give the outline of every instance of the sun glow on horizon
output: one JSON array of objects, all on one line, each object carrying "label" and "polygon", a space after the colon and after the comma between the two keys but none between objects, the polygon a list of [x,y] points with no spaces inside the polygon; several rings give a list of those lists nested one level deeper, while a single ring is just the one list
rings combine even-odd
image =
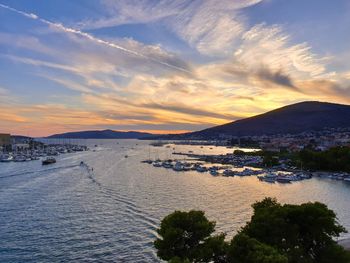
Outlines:
[{"label": "sun glow on horizon", "polygon": [[[271,0],[209,1],[175,1],[165,0],[157,3],[147,0],[130,5],[130,1],[96,1],[87,8],[84,3],[72,3],[68,1],[46,4],[20,0],[14,1],[4,0],[0,5],[0,15],[2,22],[0,29],[0,131],[37,137],[73,131],[111,129],[121,131],[142,131],[160,134],[196,131],[248,117],[294,103],[309,100],[314,100],[350,104],[350,55],[347,44],[350,40],[346,25],[350,22],[350,4],[344,0],[320,4],[314,0],[307,3]],[[284,12],[288,8],[290,16],[276,15]],[[317,30],[312,26],[314,22],[318,25]],[[86,12],[93,7],[96,12]],[[329,44],[329,39],[333,39],[334,44]],[[327,9],[327,16],[321,15]]]}]

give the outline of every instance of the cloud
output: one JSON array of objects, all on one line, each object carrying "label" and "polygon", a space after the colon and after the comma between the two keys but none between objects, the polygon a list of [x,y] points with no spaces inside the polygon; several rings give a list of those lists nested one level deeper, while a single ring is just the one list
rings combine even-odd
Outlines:
[{"label": "cloud", "polygon": [[[329,70],[328,57],[323,57],[313,52],[308,43],[296,43],[291,34],[287,33],[282,26],[262,24],[250,25],[243,9],[261,1],[191,1],[187,0],[171,1],[146,1],[104,1],[107,14],[96,20],[87,20],[76,24],[81,27],[68,27],[4,5],[0,6],[41,23],[46,29],[37,31],[37,23],[31,28],[31,35],[21,35],[21,28],[16,29],[16,34],[0,33],[0,44],[5,47],[0,55],[0,59],[12,60],[12,65],[20,77],[37,76],[56,83],[55,87],[63,87],[45,97],[46,104],[38,104],[18,94],[19,100],[11,104],[7,100],[11,95],[8,88],[3,92],[0,88],[1,121],[6,121],[6,126],[17,130],[21,127],[42,134],[71,130],[106,128],[148,130],[172,129],[185,130],[197,130],[250,116],[291,103],[311,99],[342,101],[349,101],[350,75],[346,67],[343,71]],[[184,53],[169,52],[163,44],[148,45],[129,38],[99,38],[84,30],[120,25],[130,23],[148,23],[169,31],[184,41],[192,48]],[[35,90],[33,83],[29,81],[26,88]],[[67,88],[76,92],[66,92]],[[20,67],[25,64],[25,71]]]},{"label": "cloud", "polygon": [[138,51],[129,49],[122,46],[109,41],[98,38],[88,33],[72,28],[64,26],[63,24],[51,22],[51,21],[41,18],[34,14],[24,12],[8,6],[1,4],[0,3],[0,7],[4,8],[11,11],[29,18],[32,19],[41,21],[41,22],[57,29],[64,32],[73,34],[78,35],[88,40],[95,42],[95,43],[107,46],[111,48],[119,50],[128,54],[146,59],[162,65],[182,72],[192,74],[188,69],[179,67],[177,65],[173,65],[154,57],[149,56]]},{"label": "cloud", "polygon": [[146,23],[151,23],[161,20],[171,31],[176,33],[180,38],[184,40],[191,46],[203,54],[210,55],[227,55],[233,48],[235,41],[242,33],[246,27],[244,17],[239,14],[241,9],[254,5],[263,0],[239,0],[235,1],[227,0],[188,0],[174,1],[168,0],[156,2],[150,0],[142,1],[134,1],[126,0],[118,1],[104,0],[103,3],[108,11],[106,17],[95,20],[88,20],[82,21],[77,25],[85,29],[97,29],[107,27],[117,26],[125,24]]},{"label": "cloud", "polygon": [[312,96],[317,96],[325,99],[323,100],[328,100],[331,98],[340,102],[350,103],[350,81],[342,83],[338,81],[331,80],[325,79],[317,79],[315,80],[307,80],[298,82],[298,86],[302,87],[304,92]]},{"label": "cloud", "polygon": [[267,67],[272,71],[282,71],[288,74],[293,74],[299,77],[314,77],[325,72],[326,69],[324,64],[325,58],[319,58],[314,54],[310,52],[311,48],[306,43],[298,44],[291,44],[290,36],[282,32],[282,27],[274,25],[272,26],[267,26],[264,24],[257,24],[248,31],[244,33],[242,42],[235,54],[234,61],[244,65],[253,70],[262,66]]},{"label": "cloud", "polygon": [[263,80],[266,80],[272,83],[274,83],[278,85],[283,86],[288,88],[297,89],[292,80],[289,76],[284,74],[280,71],[274,72],[272,72],[266,69],[261,69],[257,72],[256,76],[260,79]]}]

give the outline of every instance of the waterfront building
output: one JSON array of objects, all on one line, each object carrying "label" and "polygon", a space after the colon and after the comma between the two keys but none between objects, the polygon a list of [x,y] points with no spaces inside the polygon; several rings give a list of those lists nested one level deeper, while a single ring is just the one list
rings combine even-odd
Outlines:
[{"label": "waterfront building", "polygon": [[29,144],[25,143],[17,143],[12,145],[12,150],[16,152],[21,151],[29,150],[30,146]]}]

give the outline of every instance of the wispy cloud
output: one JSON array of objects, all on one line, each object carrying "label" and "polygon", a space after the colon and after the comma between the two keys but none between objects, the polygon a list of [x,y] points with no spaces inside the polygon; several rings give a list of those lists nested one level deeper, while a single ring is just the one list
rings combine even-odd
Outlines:
[{"label": "wispy cloud", "polygon": [[75,34],[83,37],[91,41],[93,41],[99,44],[105,45],[112,48],[117,49],[128,54],[144,58],[160,64],[170,68],[191,74],[192,73],[188,69],[179,67],[157,59],[152,57],[147,56],[137,51],[125,48],[126,47],[121,46],[109,41],[98,38],[90,34],[73,28],[67,27],[59,23],[55,23],[40,17],[35,14],[29,13],[10,7],[6,5],[0,4],[0,8],[1,7],[34,20],[38,20],[48,25],[56,28],[64,32]]},{"label": "wispy cloud", "polygon": [[[1,78],[0,83],[5,89],[0,89],[0,120],[9,130],[24,129],[40,135],[70,130],[109,128],[128,130],[196,130],[246,117],[298,101],[314,99],[350,102],[350,77],[347,57],[333,59],[332,54],[320,55],[306,42],[297,42],[283,25],[261,23],[255,24],[246,16],[245,9],[265,1],[258,0],[214,1],[197,0],[163,1],[144,0],[140,1],[104,1],[97,18],[62,24],[35,14],[0,4],[8,13],[21,15],[28,24],[24,26],[8,25],[12,30],[0,33],[0,62],[5,62],[19,77],[16,83],[4,74]],[[137,27],[139,23],[165,31],[182,44],[169,47],[156,37],[150,36],[153,44],[143,43],[143,37],[134,39],[106,33],[109,27],[131,24]],[[37,84],[41,85],[40,90],[43,103],[18,91],[23,89],[37,91]],[[50,91],[45,94],[46,83],[50,83]],[[11,88],[17,91],[12,95]]]},{"label": "wispy cloud", "polygon": [[81,28],[90,29],[95,29],[116,26],[125,24],[144,23],[149,23],[161,20],[174,32],[182,39],[186,41],[200,52],[207,55],[226,55],[232,50],[235,40],[239,37],[246,27],[244,17],[240,15],[239,11],[244,8],[255,5],[263,0],[240,0],[236,1],[224,0],[212,0],[208,1],[196,0],[195,1],[189,0],[174,1],[168,0],[156,2],[150,0],[142,1],[131,1],[126,0],[118,1],[104,0],[103,2],[109,14],[104,18],[96,20],[88,20],[82,21],[78,24]]}]

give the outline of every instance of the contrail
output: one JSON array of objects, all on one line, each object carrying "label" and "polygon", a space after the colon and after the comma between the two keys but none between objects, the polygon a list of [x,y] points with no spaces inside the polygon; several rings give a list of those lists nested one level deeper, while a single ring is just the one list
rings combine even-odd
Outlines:
[{"label": "contrail", "polygon": [[143,54],[123,47],[113,43],[96,37],[90,34],[73,28],[67,27],[59,23],[55,23],[48,20],[42,18],[35,14],[22,11],[0,3],[0,7],[1,7],[16,13],[31,19],[40,21],[50,26],[52,26],[62,31],[79,35],[97,43],[105,45],[122,51],[129,54],[147,59],[157,63],[168,67],[174,69],[187,73],[192,74],[192,72],[184,68],[176,66],[154,58],[147,56]]}]

